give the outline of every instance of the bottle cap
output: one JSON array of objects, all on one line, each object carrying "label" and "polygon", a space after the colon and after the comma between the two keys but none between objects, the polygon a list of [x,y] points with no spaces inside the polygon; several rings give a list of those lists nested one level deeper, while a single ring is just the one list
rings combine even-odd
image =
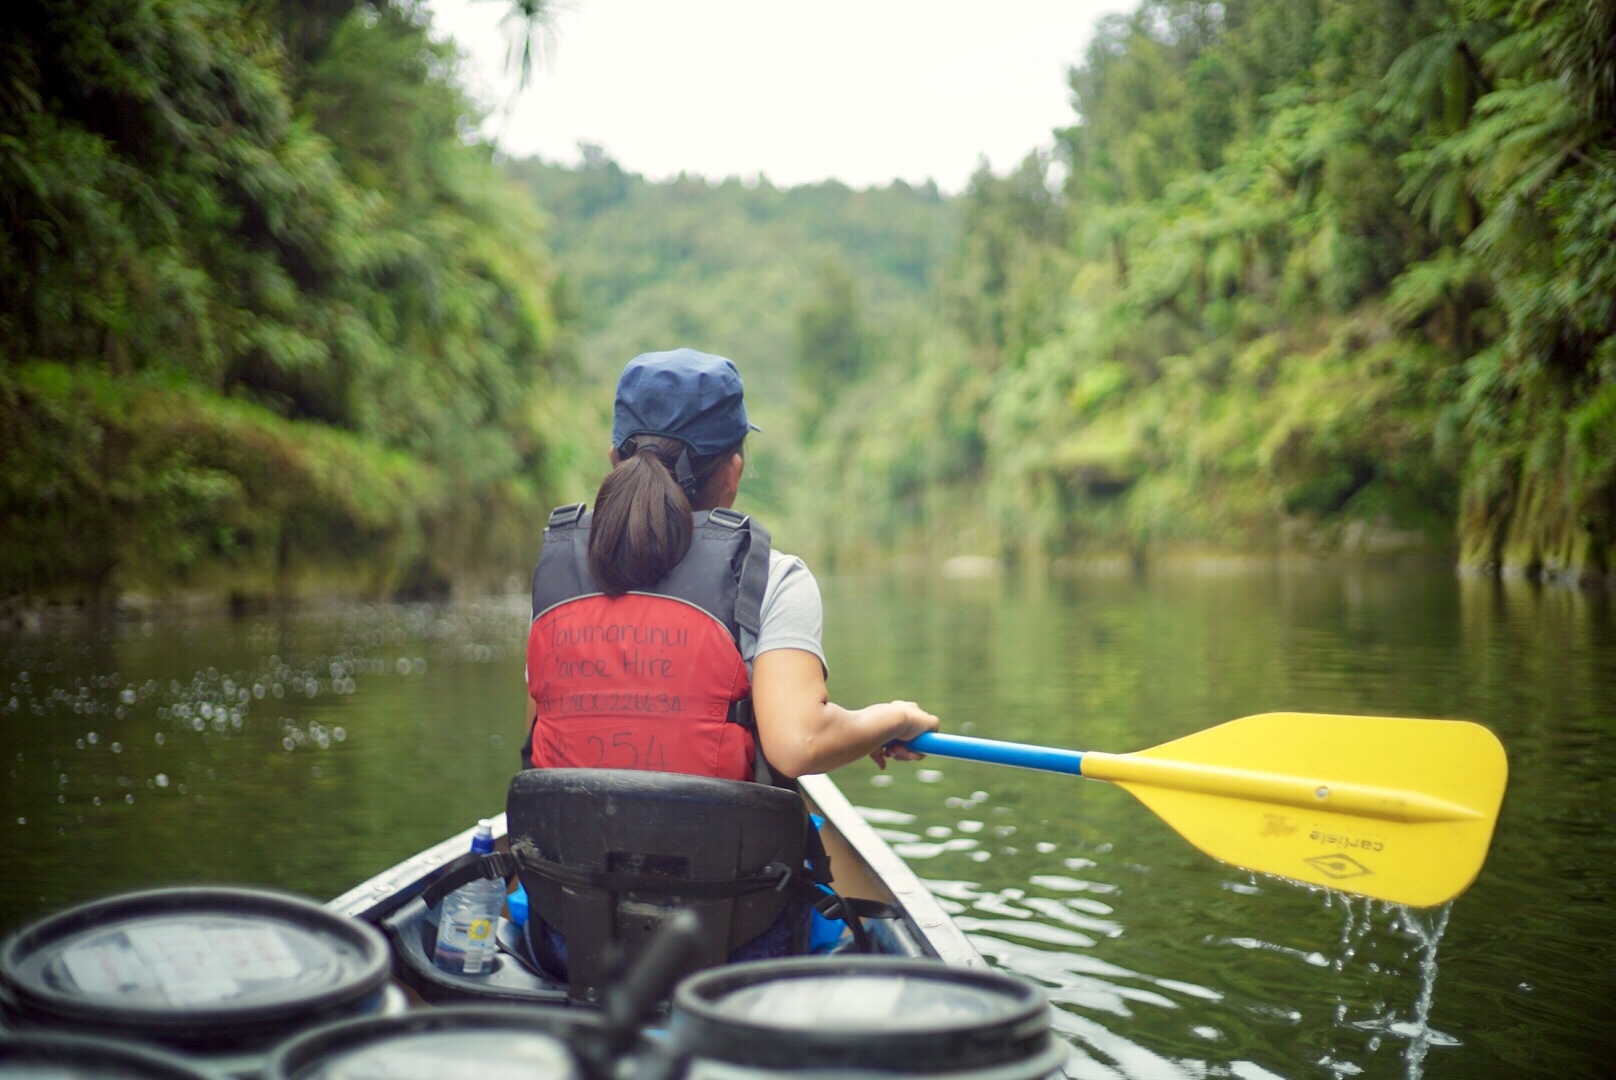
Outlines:
[{"label": "bottle cap", "polygon": [[471,848],[473,852],[485,854],[493,852],[495,847],[492,831],[492,821],[488,819],[480,819],[473,837]]}]

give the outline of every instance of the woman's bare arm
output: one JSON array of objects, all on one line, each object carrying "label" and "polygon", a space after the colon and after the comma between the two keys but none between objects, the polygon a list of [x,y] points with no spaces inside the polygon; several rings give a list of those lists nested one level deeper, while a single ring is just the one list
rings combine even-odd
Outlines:
[{"label": "woman's bare arm", "polygon": [[883,769],[888,756],[909,761],[924,757],[901,747],[886,751],[886,744],[895,739],[909,739],[939,727],[939,719],[910,701],[895,701],[849,710],[830,701],[820,658],[806,650],[778,649],[759,654],[753,661],[752,697],[758,735],[769,762],[777,771],[791,777],[828,772],[869,754]]}]

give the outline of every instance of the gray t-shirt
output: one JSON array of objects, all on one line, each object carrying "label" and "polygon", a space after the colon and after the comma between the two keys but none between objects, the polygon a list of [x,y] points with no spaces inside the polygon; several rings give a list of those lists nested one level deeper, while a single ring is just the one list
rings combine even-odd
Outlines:
[{"label": "gray t-shirt", "polygon": [[823,612],[820,592],[811,571],[800,558],[771,549],[769,572],[761,607],[760,628],[755,647],[743,654],[749,666],[756,654],[777,649],[801,649],[817,656],[828,673],[822,644]]}]

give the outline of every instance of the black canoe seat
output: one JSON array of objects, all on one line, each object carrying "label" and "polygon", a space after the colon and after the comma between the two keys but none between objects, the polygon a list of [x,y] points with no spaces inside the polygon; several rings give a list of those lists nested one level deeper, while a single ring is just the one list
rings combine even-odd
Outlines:
[{"label": "black canoe seat", "polygon": [[[513,777],[507,798],[507,835],[530,905],[529,940],[544,960],[543,923],[564,937],[569,999],[597,1003],[606,985],[639,953],[648,939],[673,912],[688,907],[699,916],[703,930],[695,967],[714,967],[774,924],[788,902],[803,895],[802,871],[810,827],[805,805],[795,792],[762,784],[673,773],[603,769],[531,769]],[[794,932],[791,952],[806,950],[806,917],[800,934]]]}]

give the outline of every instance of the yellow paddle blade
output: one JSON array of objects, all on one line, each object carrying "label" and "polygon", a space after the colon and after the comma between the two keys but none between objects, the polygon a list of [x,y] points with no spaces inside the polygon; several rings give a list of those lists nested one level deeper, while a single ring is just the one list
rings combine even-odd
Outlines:
[{"label": "yellow paddle blade", "polygon": [[1489,730],[1469,722],[1321,714],[1271,713],[1242,718],[1135,754],[1086,753],[1082,758],[1082,775],[1122,785],[1200,850],[1231,865],[1418,908],[1452,900],[1472,882],[1486,858],[1508,775],[1503,747]]}]

